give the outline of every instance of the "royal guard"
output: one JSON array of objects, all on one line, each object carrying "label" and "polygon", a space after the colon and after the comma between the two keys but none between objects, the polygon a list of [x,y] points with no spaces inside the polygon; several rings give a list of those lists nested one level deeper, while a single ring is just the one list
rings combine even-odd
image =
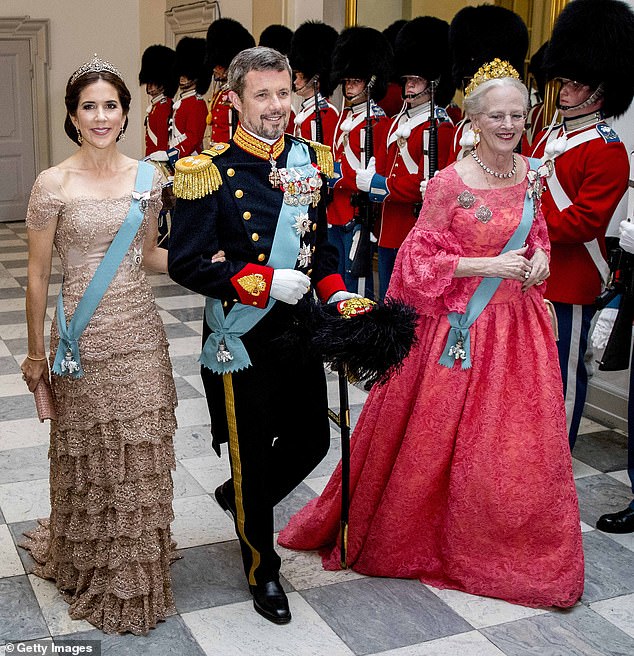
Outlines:
[{"label": "royal guard", "polygon": [[[379,298],[384,299],[399,247],[415,223],[421,206],[421,182],[430,178],[437,170],[446,166],[453,134],[453,126],[444,108],[454,92],[448,43],[448,23],[437,18],[427,16],[412,19],[399,31],[395,44],[395,71],[401,82],[403,108],[391,123],[386,140],[375,142],[376,162],[357,173],[357,187],[370,193],[370,201],[382,203],[378,248]],[[435,118],[433,126],[431,122],[432,98]]]},{"label": "royal guard", "polygon": [[145,50],[142,57],[141,69],[139,73],[139,85],[145,85],[147,94],[150,98],[145,120],[145,157],[158,151],[168,151],[169,123],[172,111],[172,100],[178,88],[178,81],[174,74],[175,51],[170,48],[162,45],[152,45]]},{"label": "royal guard", "polygon": [[[544,105],[543,101],[545,96],[546,76],[543,67],[543,61],[548,42],[546,42],[539,48],[531,58],[528,66],[529,82],[529,88],[531,91],[531,106],[527,115],[526,126],[525,142],[527,146],[532,145],[537,134],[539,134],[544,127]],[[523,146],[522,151],[528,154],[529,150]]]},{"label": "royal guard", "polygon": [[[493,5],[481,5],[476,7],[470,6],[463,8],[454,16],[449,29],[449,44],[452,61],[453,80],[456,88],[464,90],[480,67],[496,58],[507,62],[521,74],[524,69],[524,62],[528,48],[528,29],[519,15],[505,8]],[[449,163],[461,158],[474,147],[474,133],[468,120],[464,119],[457,124],[452,142]]]},{"label": "royal guard", "polygon": [[[374,213],[367,195],[358,188],[356,183],[357,171],[366,167],[372,155],[367,148],[386,139],[390,121],[375,100],[384,97],[392,67],[392,49],[383,35],[375,29],[366,27],[349,27],[340,34],[335,44],[332,62],[332,80],[341,85],[344,98],[344,106],[335,130],[334,145],[335,172],[328,184],[333,188],[332,199],[328,207],[329,238],[339,251],[339,266],[348,290],[371,297],[374,293],[371,271],[364,266],[364,276],[353,273],[354,257],[360,245],[360,240]],[[355,248],[351,257],[354,242]]]},{"label": "royal guard", "polygon": [[576,0],[565,7],[556,22],[544,58],[543,66],[548,79],[558,83],[556,105],[563,122],[551,126],[538,135],[533,155],[551,163],[554,171],[542,196],[542,208],[547,222],[551,246],[550,276],[545,297],[554,303],[559,326],[558,350],[563,381],[570,445],[574,446],[586,397],[588,374],[585,360],[590,326],[595,310],[595,302],[609,273],[606,261],[605,233],[616,209],[628,186],[629,166],[627,151],[618,135],[605,119],[623,114],[628,108],[634,96],[634,14],[627,4],[618,0]]},{"label": "royal guard", "polygon": [[[386,94],[378,103],[388,117],[393,117],[397,115],[401,109],[402,105],[402,100],[401,83],[393,67],[388,84]],[[399,32],[408,21],[404,19],[400,19],[395,21],[383,30],[383,34],[386,38],[394,53],[396,38]]]},{"label": "royal guard", "polygon": [[227,79],[227,71],[232,60],[242,50],[255,46],[255,40],[245,27],[236,20],[229,18],[220,18],[210,24],[207,32],[206,41],[207,54],[206,63],[209,70],[213,72],[212,96],[206,120],[209,130],[209,137],[210,143],[224,143],[229,141],[236,128],[238,117],[229,98],[229,91],[226,85]]},{"label": "royal guard", "polygon": [[272,48],[289,57],[293,35],[293,31],[285,25],[277,24],[272,24],[265,28],[260,35],[258,45]]},{"label": "royal guard", "polygon": [[201,38],[185,37],[176,45],[175,70],[179,80],[179,90],[173,105],[173,113],[171,121],[169,147],[178,151],[178,158],[202,152],[207,112],[206,103],[203,97],[209,87],[210,77],[204,66],[205,48],[205,41]]},{"label": "royal guard", "polygon": [[339,111],[327,100],[333,91],[330,78],[332,53],[338,34],[334,28],[319,21],[307,21],[298,27],[292,39],[289,59],[294,75],[294,91],[302,100],[301,106],[295,116],[293,133],[310,141],[319,142],[332,147],[335,129],[339,118]]}]

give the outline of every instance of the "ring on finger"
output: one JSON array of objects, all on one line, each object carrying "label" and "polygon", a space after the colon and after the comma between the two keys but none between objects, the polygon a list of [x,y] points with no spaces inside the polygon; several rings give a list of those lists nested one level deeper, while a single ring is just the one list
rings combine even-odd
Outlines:
[{"label": "ring on finger", "polygon": [[530,277],[530,271],[525,271],[524,274],[524,278],[527,279]]}]

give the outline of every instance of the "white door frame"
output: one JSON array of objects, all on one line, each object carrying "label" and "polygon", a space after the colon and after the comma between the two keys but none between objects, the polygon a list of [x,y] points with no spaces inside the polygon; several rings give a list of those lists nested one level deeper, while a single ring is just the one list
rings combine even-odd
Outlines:
[{"label": "white door frame", "polygon": [[28,40],[30,44],[31,62],[31,80],[33,116],[36,174],[50,166],[51,148],[50,143],[48,89],[48,71],[50,58],[49,43],[49,19],[33,20],[29,16],[15,17],[0,17],[0,40]]}]

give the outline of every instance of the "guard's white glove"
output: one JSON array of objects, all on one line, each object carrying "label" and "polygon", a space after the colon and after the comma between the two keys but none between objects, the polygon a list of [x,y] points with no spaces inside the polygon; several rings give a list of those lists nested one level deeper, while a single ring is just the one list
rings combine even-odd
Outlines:
[{"label": "guard's white glove", "polygon": [[278,269],[274,271],[271,285],[270,296],[275,299],[288,304],[295,305],[309,290],[311,283],[310,278],[303,273],[299,271],[291,269]]},{"label": "guard's white glove", "polygon": [[620,235],[619,243],[620,247],[625,251],[629,253],[634,253],[634,222],[623,220],[619,226],[619,237]]},{"label": "guard's white glove", "polygon": [[332,294],[330,298],[328,299],[327,303],[337,303],[341,301],[348,300],[354,298],[362,298],[359,294],[346,291],[339,291]]},{"label": "guard's white glove", "polygon": [[165,150],[159,150],[161,151],[156,151],[150,154],[148,157],[149,160],[161,162],[166,162],[170,160]]},{"label": "guard's white glove", "polygon": [[424,198],[426,190],[428,184],[428,180],[424,179],[422,179],[420,185],[420,189],[421,197],[424,201]]},{"label": "guard's white glove", "polygon": [[597,349],[601,349],[605,348],[613,328],[618,312],[618,308],[608,308],[610,307],[602,309],[598,316],[593,330],[591,339],[593,347]]},{"label": "guard's white glove", "polygon": [[376,172],[376,162],[374,157],[371,157],[366,168],[362,169],[361,168],[356,170],[356,182],[357,188],[361,191],[369,192],[372,180]]}]

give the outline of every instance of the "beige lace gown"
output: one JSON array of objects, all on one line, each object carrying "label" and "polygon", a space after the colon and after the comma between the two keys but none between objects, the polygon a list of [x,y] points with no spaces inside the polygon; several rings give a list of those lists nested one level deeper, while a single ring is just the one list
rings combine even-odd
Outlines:
[{"label": "beige lace gown", "polygon": [[[166,335],[141,263],[142,240],[149,221],[155,221],[160,208],[160,184],[155,180],[143,224],[80,340],[80,354],[85,376],[78,378],[51,376],[58,419],[52,422],[49,453],[51,514],[23,544],[38,562],[32,573],[53,580],[70,605],[69,614],[73,619],[85,619],[107,633],[126,632],[144,634],[160,620],[175,612],[169,572],[171,550],[170,523],[173,519],[171,470],[175,468],[173,444],[176,398]],[[69,321],[93,274],[130,208],[131,196],[101,200],[64,198],[63,189],[53,189],[45,171],[39,176],[33,189],[27,215],[27,227],[37,230],[58,219],[54,243],[63,264],[63,294],[66,317]],[[55,318],[51,330],[51,364],[56,353],[58,334]]]}]

